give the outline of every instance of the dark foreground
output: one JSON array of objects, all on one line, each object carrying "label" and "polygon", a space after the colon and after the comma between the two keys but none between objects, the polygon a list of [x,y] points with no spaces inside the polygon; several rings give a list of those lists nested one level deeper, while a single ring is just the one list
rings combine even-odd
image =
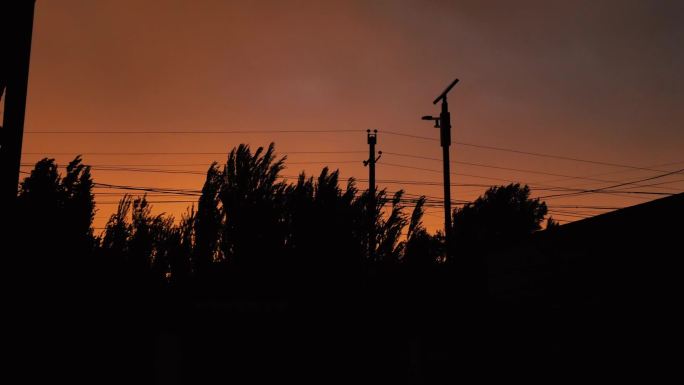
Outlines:
[{"label": "dark foreground", "polygon": [[515,246],[472,258],[461,256],[456,263],[426,266],[376,265],[353,271],[317,271],[316,275],[276,267],[212,272],[183,286],[153,286],[143,278],[110,271],[68,279],[69,274],[42,269],[35,274],[8,277],[8,282],[16,282],[7,314],[7,346],[25,383],[42,379],[89,383],[269,383],[290,381],[301,383],[452,383],[461,380],[521,379],[545,381],[633,378],[653,379],[670,376],[681,341],[680,294],[682,211],[681,197],[672,205],[647,207],[648,211],[622,211],[540,233]]}]

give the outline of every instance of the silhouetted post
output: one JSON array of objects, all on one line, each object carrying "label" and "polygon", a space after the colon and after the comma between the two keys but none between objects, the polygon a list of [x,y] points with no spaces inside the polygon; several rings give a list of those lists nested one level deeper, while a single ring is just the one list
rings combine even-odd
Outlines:
[{"label": "silhouetted post", "polygon": [[447,95],[450,90],[460,81],[456,78],[432,103],[437,104],[440,100],[442,103],[440,117],[426,116],[422,117],[423,120],[431,120],[435,122],[435,127],[440,128],[440,141],[443,152],[443,168],[444,190],[444,210],[445,220],[444,224],[445,232],[445,240],[448,256],[452,249],[452,235],[451,206],[450,189],[451,185],[450,180],[450,171],[449,148],[451,144],[451,131],[450,114],[448,108]]},{"label": "silhouetted post", "polygon": [[[375,173],[375,164],[380,157],[375,157],[375,146],[377,142],[377,130],[373,130],[371,134],[371,130],[367,130],[367,142],[369,146],[369,156],[368,160],[364,161],[364,166],[369,166],[369,195],[368,206],[369,220],[368,249],[369,258],[373,260],[375,253],[375,220],[376,220],[375,216],[376,204],[375,200],[376,196]],[[380,150],[379,155],[383,154]]]},{"label": "silhouetted post", "polygon": [[1,45],[3,51],[0,57],[0,95],[4,103],[4,111],[2,127],[0,131],[0,165],[2,172],[0,179],[0,192],[2,199],[3,212],[7,213],[13,206],[16,198],[19,178],[28,78],[34,10],[35,0],[24,0],[22,1],[4,2],[0,9],[3,16],[2,29],[0,33]]}]

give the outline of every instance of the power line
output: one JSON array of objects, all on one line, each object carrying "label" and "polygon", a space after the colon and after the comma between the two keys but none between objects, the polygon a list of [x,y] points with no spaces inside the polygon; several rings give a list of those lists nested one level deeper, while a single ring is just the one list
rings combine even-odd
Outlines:
[{"label": "power line", "polygon": [[[629,185],[634,185],[634,184],[651,180],[662,178],[667,176],[676,174],[681,173],[684,169],[676,170],[652,177],[646,178],[631,182],[622,183],[614,185],[596,189],[591,189],[585,190],[578,192],[562,194],[558,194],[543,196],[539,197],[539,199],[544,199],[560,197],[580,195],[599,192],[610,189],[624,186]],[[671,195],[673,194],[662,193],[662,194]]]},{"label": "power line", "polygon": [[172,193],[178,195],[183,195],[198,196],[201,194],[201,190],[180,189],[166,188],[160,188],[140,186],[121,185],[104,183],[98,183],[93,183],[93,187],[107,188],[112,189],[119,189],[137,191],[145,191],[163,193]]},{"label": "power line", "polygon": [[[94,187],[99,188],[116,189],[137,191],[152,192],[164,194],[200,196],[201,194],[201,190],[182,189],[170,188],[163,188],[143,186],[120,185],[104,183],[94,183]],[[422,195],[406,193],[403,194],[408,197],[402,199],[406,200],[415,201],[420,197],[424,196],[430,200],[430,204],[440,198]],[[390,195],[394,195],[397,191],[389,191],[386,193],[390,196],[384,198],[390,201],[393,199]],[[458,203],[465,203],[466,201],[460,201],[454,200]]]},{"label": "power line", "polygon": [[[139,166],[137,165],[89,165],[94,170],[112,171],[133,172],[166,173],[200,175],[206,175],[206,171],[192,170],[159,169],[149,168],[135,168],[126,166]],[[392,180],[378,179],[376,182],[390,184],[405,184],[414,185],[437,186],[442,186],[441,182],[408,180]],[[460,187],[477,187],[488,188],[493,186],[488,184],[456,183],[452,183],[451,186]],[[285,175],[281,175],[280,178],[294,179],[298,179],[300,176]],[[545,189],[552,191],[567,191],[572,189],[560,188]],[[369,181],[364,178],[354,178],[355,181],[366,182]],[[25,163],[21,167],[31,167],[34,165]],[[412,167],[408,166],[390,164],[399,167]],[[306,176],[309,178],[315,178],[314,174]],[[148,165],[151,166],[164,166],[162,165]],[[177,164],[173,166],[186,166]],[[483,176],[476,176],[482,178],[488,178]],[[436,172],[438,170],[428,170]],[[147,165],[139,165],[142,166],[149,166]]]},{"label": "power line", "polygon": [[[500,147],[484,145],[459,141],[455,141],[454,144],[464,146],[482,149],[514,153],[532,156],[542,157],[570,161],[601,165],[615,167],[626,168],[645,171],[658,172],[664,172],[665,170],[641,167],[631,165],[609,162],[585,159],[551,154],[536,152],[519,150],[511,148]],[[435,138],[389,131],[383,131],[384,134],[421,139],[433,141],[439,141],[439,139]]]},{"label": "power line", "polygon": [[[182,156],[189,155],[220,155],[227,156],[230,151],[218,152],[98,152],[82,152],[75,151],[71,152],[23,152],[22,155],[35,155],[46,156],[47,154],[52,155],[64,155],[101,156],[138,156],[161,155],[178,155]],[[333,151],[293,151],[281,152],[285,155],[294,154],[352,154],[365,153],[365,151],[357,150],[353,150],[339,151],[335,150]]]},{"label": "power line", "polygon": [[[460,164],[479,167],[496,169],[520,172],[543,175],[561,177],[569,179],[578,179],[606,183],[613,183],[617,181],[611,180],[599,179],[588,177],[567,175],[534,170],[514,168],[492,165],[453,160],[451,163]],[[435,161],[441,162],[443,160],[436,158],[408,154],[389,152],[385,151],[384,154],[396,156]]]},{"label": "power line", "polygon": [[[383,162],[383,165],[386,165],[394,167],[404,168],[432,172],[438,173],[442,174],[442,171],[434,169],[425,168],[398,164],[393,163]],[[501,181],[508,182],[512,182],[511,180],[499,178],[482,176],[477,175],[458,173],[452,172],[449,174],[455,175],[472,177],[476,178],[496,180]]]},{"label": "power line", "polygon": [[[193,167],[197,166],[204,167],[209,167],[211,163],[204,162],[202,163],[148,163],[126,164],[119,163],[109,164],[86,164],[90,167]],[[328,163],[332,164],[355,163],[361,163],[357,160],[335,160],[331,161],[307,161],[295,162],[287,161],[286,165],[295,164],[324,164]],[[31,167],[35,165],[32,163],[22,163],[21,165],[25,167]],[[223,163],[219,163],[219,165],[223,165]]]},{"label": "power line", "polygon": [[27,131],[24,133],[31,134],[103,134],[107,135],[118,134],[132,135],[141,134],[145,135],[152,134],[204,134],[276,134],[285,133],[283,134],[296,133],[308,134],[315,133],[358,133],[365,130],[353,129],[355,130],[347,129],[338,130],[326,129],[321,130],[202,130],[196,131],[180,130],[176,131],[172,130],[125,130],[121,131],[111,130],[70,130],[60,131],[38,130]]},{"label": "power line", "polygon": [[[128,194],[127,192],[95,192],[94,194],[97,196],[120,196]],[[165,197],[177,195],[176,194],[172,193],[164,194],[166,193],[146,193],[147,197],[154,196],[167,196]],[[105,187],[98,187],[98,189],[102,189]],[[186,195],[182,195],[178,194],[178,196],[188,196]]]},{"label": "power line", "polygon": [[[191,175],[196,176],[206,176],[206,171],[166,169],[140,168],[112,166],[97,165],[95,166],[90,166],[93,170],[117,172],[129,172],[152,173]],[[431,182],[404,180],[378,180],[379,183],[395,184],[399,184],[435,186],[441,186],[440,182]],[[562,191],[581,192],[585,191],[584,189],[554,186],[545,187],[542,185],[537,186],[529,185],[533,190],[540,191]],[[669,193],[647,191],[605,190],[600,193],[613,194],[631,194],[654,195],[672,195]],[[490,188],[492,185],[478,184],[452,184],[452,186],[464,186]],[[487,179],[494,179],[509,182],[515,182],[510,180],[467,174],[456,174]],[[298,179],[300,176],[282,175],[278,178],[285,179]],[[416,168],[411,166],[397,165],[385,162],[384,164],[393,166],[409,168]],[[418,168],[422,170],[437,172],[437,170]],[[353,180],[364,182],[368,180],[362,178],[358,179]],[[23,164],[22,167],[30,167],[30,164]],[[313,175],[308,177],[315,177]]]},{"label": "power line", "polygon": [[579,162],[593,164],[616,167],[655,172],[663,172],[664,170],[653,169],[623,164],[608,162],[592,160],[564,156],[535,152],[518,150],[507,148],[490,146],[461,142],[454,142],[459,145],[484,149],[508,152],[533,156],[557,159],[562,160]]},{"label": "power line", "polygon": [[[114,170],[128,171],[132,168],[139,167],[157,167],[174,166],[178,167],[191,166],[210,166],[205,163],[179,164],[170,164],[93,164],[88,166],[95,170],[104,168]],[[441,186],[443,182],[433,181],[407,180],[385,179],[376,180],[381,183],[394,184],[427,185]],[[136,171],[163,172],[185,173],[186,172],[194,174],[199,173],[206,174],[206,172],[197,170],[184,170],[162,169],[136,169]],[[479,187],[488,188],[493,186],[488,184],[462,183],[452,183],[451,186],[458,187]],[[312,164],[329,163],[325,161],[314,161],[310,162],[300,162],[303,163]],[[299,178],[299,176],[281,175],[281,177],[295,179]],[[352,178],[356,181],[365,182],[369,180],[365,178]],[[35,164],[27,163],[23,163],[21,167],[33,167]],[[315,173],[306,177],[316,177]],[[336,161],[331,163],[339,163],[347,161]],[[409,166],[395,165],[398,167],[411,167]],[[350,162],[356,163],[360,161],[355,160]],[[436,172],[438,170],[429,170]],[[290,165],[292,162],[288,162]]]},{"label": "power line", "polygon": [[[487,179],[502,181],[509,183],[519,183],[519,181],[516,181],[502,178],[488,177],[476,175],[459,173],[453,173],[452,171],[451,175],[456,175]],[[387,165],[397,167],[420,170],[425,171],[442,173],[439,170],[418,167],[403,165],[395,164],[393,163],[383,162],[383,165]],[[550,188],[559,190],[564,191],[570,190],[574,190],[577,192],[586,191],[579,189],[566,188],[558,186],[550,186],[538,184],[537,186],[544,188]],[[645,192],[629,192],[635,194],[664,195],[671,195],[671,193]],[[602,191],[602,193],[608,194],[625,193],[625,191]],[[635,183],[626,183],[629,184],[633,184],[639,186]],[[619,186],[625,185],[624,183]]]},{"label": "power line", "polygon": [[[404,198],[401,200],[410,200],[413,202],[421,197],[425,197],[429,203],[441,203],[441,198],[422,194],[416,194],[404,193]],[[148,193],[146,192],[145,196],[188,196],[188,194],[182,194],[174,192],[164,193]],[[130,193],[125,192],[96,192],[95,195],[98,196],[122,196]],[[389,200],[393,200],[392,195],[396,192],[388,192],[388,196],[383,199]],[[457,204],[466,203],[468,201],[458,200],[454,200],[452,202]],[[192,196],[201,196],[198,194],[196,195],[189,195]],[[140,190],[140,188],[136,188],[136,190]],[[147,190],[141,190],[144,191],[149,191]]]},{"label": "power line", "polygon": [[[684,182],[684,179],[677,179],[679,180],[668,181],[650,184],[641,185],[641,184],[637,186],[641,187],[647,187],[660,186],[666,184],[675,183]],[[617,190],[620,191],[622,190]]]},{"label": "power line", "polygon": [[[199,201],[195,200],[146,200],[146,203],[153,204],[160,204],[181,203],[196,203]],[[120,201],[99,201],[101,202],[96,202],[97,205],[102,205],[119,204],[122,202]]]},{"label": "power line", "polygon": [[[95,131],[91,130],[77,131],[50,131],[40,130],[26,131],[27,134],[125,134],[129,135],[136,134],[281,134],[300,133],[304,134],[319,133],[356,133],[363,132],[363,130],[353,129],[347,129],[335,130],[327,129],[325,130],[211,130],[193,131],[183,130],[175,131],[169,130],[117,131],[108,130],[104,131]],[[496,151],[500,151],[533,156],[608,166],[655,172],[663,172],[664,170],[634,166],[625,164],[593,160],[529,151],[519,150],[511,148],[492,146],[459,141],[455,141],[454,144],[476,148]],[[394,131],[382,131],[382,134],[434,141],[439,141],[439,139],[425,136],[402,133]]]},{"label": "power line", "polygon": [[440,139],[436,138],[417,135],[403,133],[392,131],[383,131],[385,130],[381,131],[381,134],[385,134],[395,136],[412,138],[416,139],[420,139],[434,141],[440,141]]},{"label": "power line", "polygon": [[601,210],[616,210],[624,208],[624,206],[622,207],[608,206],[602,206],[580,205],[555,205],[554,203],[553,207],[564,208],[590,209]]},{"label": "power line", "polygon": [[[198,190],[188,190],[164,188],[137,186],[131,186],[113,185],[107,184],[104,188],[115,189],[119,189],[149,192],[160,192],[159,196],[166,195],[199,196],[202,192]],[[415,203],[420,196],[427,198],[426,203],[428,205],[441,205],[443,201],[440,198],[422,194],[418,194],[404,193],[405,198],[400,201],[403,203]],[[578,205],[572,206],[566,205],[561,205],[557,206],[551,206],[553,211],[553,207],[580,208],[609,210],[620,209],[621,207],[582,206]],[[384,199],[387,202],[391,201],[395,191],[389,191]],[[459,200],[453,200],[452,202],[456,204],[461,204],[470,203],[469,201]],[[100,184],[96,184],[96,188],[103,188]]]},{"label": "power line", "polygon": [[586,215],[572,212],[568,212],[557,210],[548,210],[548,214],[549,213],[557,215],[573,217],[585,219],[583,218],[589,218],[595,216],[593,215]]},{"label": "power line", "polygon": [[[597,173],[593,173],[587,176],[592,177],[610,175],[618,174],[636,171],[634,170],[624,169],[622,170],[615,170],[608,172]],[[657,168],[670,166],[684,163],[684,161],[679,161],[675,162],[671,162],[658,164],[650,166],[645,166],[645,168]],[[544,181],[540,183],[549,183],[568,180],[566,177],[562,179],[556,179]]]},{"label": "power line", "polygon": [[[578,209],[601,210],[616,210],[624,208],[624,206],[602,206],[578,205],[546,204],[551,208],[571,208]],[[166,192],[160,193],[150,193],[145,195],[150,196],[174,196],[172,195],[186,196],[190,195],[195,196],[199,196],[202,192],[199,190],[182,190],[176,193],[177,189],[162,189]],[[404,195],[408,197],[417,197],[424,196],[429,199],[438,203],[442,202],[441,198],[429,195],[404,192]],[[160,188],[150,187],[141,187],[137,186],[131,187],[127,186],[123,186],[122,189],[130,189],[132,188],[137,191],[150,191]],[[96,196],[114,196],[128,194],[125,192],[96,192]],[[470,203],[470,201],[461,200],[452,200],[453,203],[458,204]],[[109,187],[95,186],[96,189],[118,189],[118,187]]]},{"label": "power line", "polygon": [[[133,156],[140,155],[225,155],[228,153],[220,152],[98,152],[96,153],[83,153],[80,155],[129,155]],[[571,179],[584,179],[598,181],[607,183],[612,181],[576,176],[549,173],[532,170],[528,170],[511,168],[489,165],[457,161],[453,163],[469,164],[475,166],[541,174],[547,175],[560,176]],[[365,151],[292,151],[287,154],[339,154],[362,153]],[[348,163],[354,163],[357,161],[348,161],[331,161],[291,162],[287,164],[303,164]],[[511,180],[460,173],[451,173],[456,175],[511,182],[516,182]],[[441,172],[437,170],[389,163],[384,164],[396,167],[411,168],[424,171]],[[391,155],[433,160],[439,160],[439,159],[414,155],[386,152]],[[165,170],[157,172],[178,173],[185,173],[185,171],[177,170]],[[117,170],[122,171],[153,172],[152,170]],[[670,183],[675,183],[675,181],[670,181],[646,186],[655,186]],[[44,153],[27,152],[26,155],[43,155]],[[52,153],[53,155],[76,154],[75,152],[72,153]],[[649,168],[635,168],[642,170],[653,170]],[[683,163],[681,162],[673,162],[664,165]],[[658,187],[673,190],[678,190],[674,188]],[[613,194],[613,192],[605,192]],[[199,173],[192,173],[199,175]],[[540,188],[535,189],[540,190]]]}]

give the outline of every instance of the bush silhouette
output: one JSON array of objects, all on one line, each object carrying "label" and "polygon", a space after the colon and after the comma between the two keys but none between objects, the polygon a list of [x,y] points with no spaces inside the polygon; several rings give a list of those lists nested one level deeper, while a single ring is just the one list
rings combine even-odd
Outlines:
[{"label": "bush silhouette", "polygon": [[474,201],[454,210],[453,219],[453,228],[455,239],[455,244],[468,250],[478,249],[483,250],[495,247],[499,247],[520,239],[540,229],[540,224],[547,212],[546,204],[538,199],[530,199],[530,187],[517,184],[510,184],[506,186],[495,186],[490,188],[481,196]]}]

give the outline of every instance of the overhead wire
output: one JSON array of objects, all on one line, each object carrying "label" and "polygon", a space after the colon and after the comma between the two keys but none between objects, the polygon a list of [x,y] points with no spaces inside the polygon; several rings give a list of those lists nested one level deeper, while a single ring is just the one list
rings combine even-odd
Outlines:
[{"label": "overhead wire", "polygon": [[[684,171],[684,168],[677,170],[651,177],[642,179],[636,181],[621,183],[615,185],[594,189],[589,189],[577,192],[561,194],[555,194],[544,196],[538,197],[541,199],[556,198],[561,197],[581,195],[586,194],[595,193],[610,189],[647,181],[661,178],[680,173]],[[672,195],[671,193],[666,195]]]},{"label": "overhead wire", "polygon": [[[534,189],[542,191],[570,191],[562,194],[553,194],[537,197],[541,199],[575,196],[594,193],[657,195],[670,195],[672,194],[647,191],[626,191],[627,186],[651,187],[677,190],[670,187],[659,187],[663,185],[680,182],[684,180],[669,181],[638,186],[638,183],[676,174],[682,174],[684,168],[656,176],[594,189],[584,189],[539,185]],[[237,130],[209,131],[148,131],[31,131],[26,133],[43,134],[161,134],[252,134],[275,133],[338,133],[363,132],[363,130],[261,130],[257,131]],[[578,158],[528,151],[463,142],[455,142],[457,145],[543,157],[651,172],[661,172],[665,171],[652,167],[640,167],[631,165]],[[186,170],[139,168],[143,167],[164,167],[164,165],[101,165],[94,169],[110,171],[151,172],[205,175],[206,172]],[[575,176],[477,163],[454,161],[452,163],[481,167],[560,177],[568,179],[578,179],[604,183],[618,182],[584,176]],[[86,152],[80,154],[87,155],[138,156],[167,155],[225,155],[229,152]],[[130,191],[142,191],[160,194],[198,194],[197,189],[191,192],[171,189],[161,189],[152,187],[128,186]],[[355,151],[291,151],[286,154],[339,154],[366,153],[361,150]],[[425,185],[440,185],[439,182],[420,181],[378,180],[379,183]],[[383,134],[436,141],[439,139],[434,138],[383,130]],[[288,162],[288,164],[356,163],[352,160],[328,161]],[[399,167],[440,173],[443,171],[384,162],[382,163],[391,167]],[[514,182],[501,178],[459,173],[451,174],[462,176],[509,182]],[[386,152],[384,154],[440,161],[440,159],[400,153]],[[454,184],[451,186],[489,187],[483,184]],[[51,155],[72,155],[78,152],[60,152]],[[110,185],[98,183],[97,188],[115,188]],[[440,204],[434,196],[426,204]],[[37,152],[25,152],[24,155],[44,155]],[[681,163],[682,162],[671,162],[657,167]],[[184,167],[189,165],[177,164],[172,166]],[[604,173],[599,175],[606,175],[612,173]]]}]

